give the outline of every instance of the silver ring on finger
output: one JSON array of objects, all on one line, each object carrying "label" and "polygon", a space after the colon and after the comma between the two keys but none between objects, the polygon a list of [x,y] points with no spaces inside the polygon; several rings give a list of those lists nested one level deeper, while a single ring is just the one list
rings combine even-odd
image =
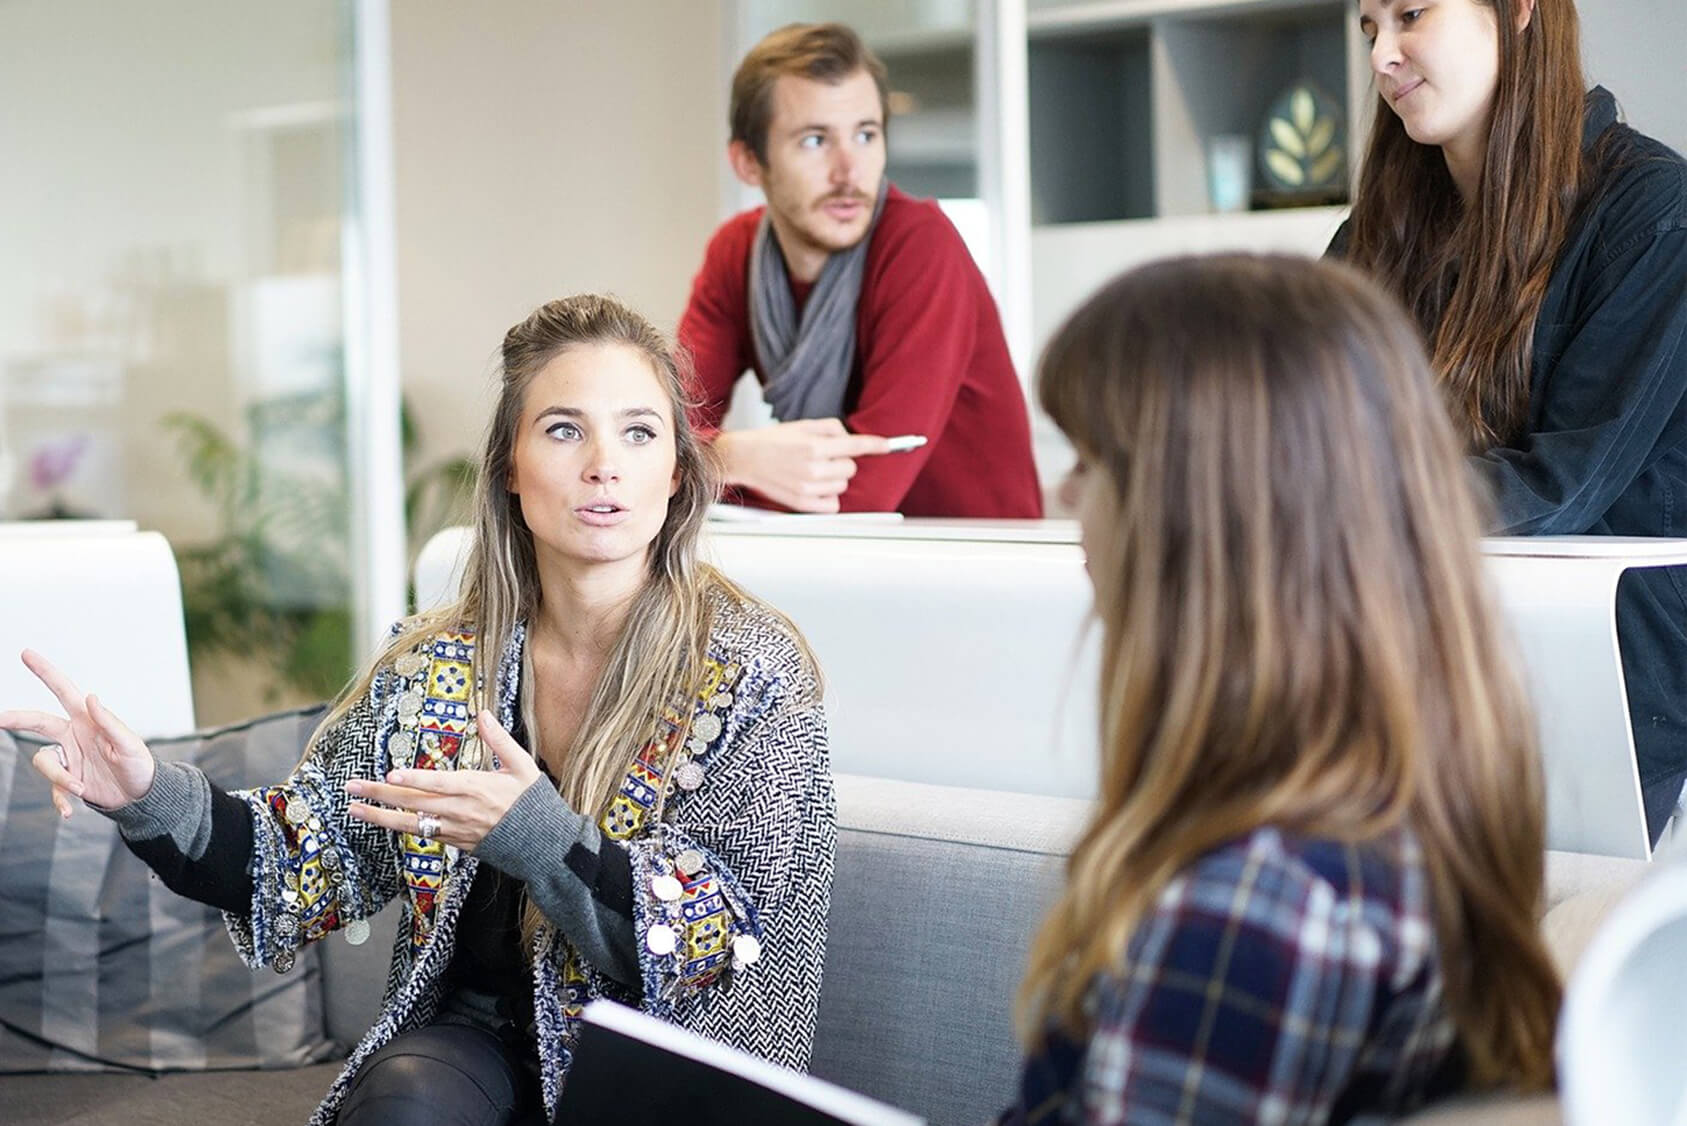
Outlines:
[{"label": "silver ring on finger", "polygon": [[439,818],[431,814],[419,811],[416,816],[416,835],[423,839],[431,839],[436,838],[441,828],[441,824]]},{"label": "silver ring on finger", "polygon": [[58,762],[62,768],[68,771],[70,767],[67,754],[63,746],[59,744],[52,744],[51,749],[56,757]]}]

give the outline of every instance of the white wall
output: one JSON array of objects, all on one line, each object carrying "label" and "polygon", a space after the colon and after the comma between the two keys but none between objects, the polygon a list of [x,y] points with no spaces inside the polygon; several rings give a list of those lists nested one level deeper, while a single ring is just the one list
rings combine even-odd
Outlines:
[{"label": "white wall", "polygon": [[[138,5],[59,0],[10,0],[0,4],[0,342],[0,418],[12,417],[16,457],[28,457],[30,441],[62,429],[94,433],[88,471],[79,471],[65,492],[71,506],[192,538],[212,528],[172,444],[163,440],[157,419],[171,410],[192,410],[229,426],[252,373],[244,370],[237,335],[242,284],[274,264],[254,260],[255,235],[271,220],[248,183],[258,173],[252,115],[308,104],[332,119],[341,74],[336,0],[297,0],[284,6],[200,0]],[[42,501],[25,493],[20,474],[10,514],[34,511]],[[76,370],[84,364],[105,374],[77,391]]]},{"label": "white wall", "polygon": [[505,331],[543,301],[577,291],[612,291],[671,332],[677,321],[708,237],[719,219],[719,188],[726,136],[726,77],[721,72],[722,0],[623,0],[615,5],[508,0],[492,7],[449,0],[401,0],[392,8],[399,300],[403,381],[429,456],[475,450],[492,404],[495,353]]},{"label": "white wall", "polygon": [[1687,153],[1687,14],[1687,0],[1580,0],[1578,7],[1583,29],[1584,64],[1589,81],[1606,86],[1616,97],[1632,126],[1669,144],[1679,152]]},{"label": "white wall", "polygon": [[[169,411],[191,411],[241,436],[241,404],[264,391],[268,377],[309,371],[330,388],[338,377],[337,247],[342,57],[340,0],[170,0],[152,5],[89,0],[2,0],[0,14],[0,439],[19,460],[56,436],[89,435],[82,462],[56,498],[78,512],[131,518],[180,544],[200,542],[219,530],[214,512],[191,483],[181,456],[158,422]],[[267,670],[223,659],[194,667],[200,721],[215,724],[278,705]],[[256,332],[279,287],[327,301],[321,316],[277,318],[272,335]],[[33,515],[45,506],[18,466],[10,497],[0,493],[0,515]],[[6,642],[49,648],[52,638],[13,636]]]}]

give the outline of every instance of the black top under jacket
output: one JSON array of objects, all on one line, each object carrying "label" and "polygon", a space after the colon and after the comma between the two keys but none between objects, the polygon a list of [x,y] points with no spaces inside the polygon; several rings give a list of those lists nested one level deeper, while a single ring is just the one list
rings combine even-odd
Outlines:
[{"label": "black top under jacket", "polygon": [[[1495,534],[1687,537],[1687,162],[1670,148],[1618,122],[1615,99],[1597,86],[1588,94],[1583,143],[1590,188],[1554,268],[1534,332],[1528,431],[1515,445],[1491,449],[1470,460],[1495,502]],[[1617,600],[1618,635],[1648,823],[1655,843],[1687,778],[1687,567],[1630,570],[1621,580]],[[1327,253],[1340,257],[1348,239],[1345,223]]]}]

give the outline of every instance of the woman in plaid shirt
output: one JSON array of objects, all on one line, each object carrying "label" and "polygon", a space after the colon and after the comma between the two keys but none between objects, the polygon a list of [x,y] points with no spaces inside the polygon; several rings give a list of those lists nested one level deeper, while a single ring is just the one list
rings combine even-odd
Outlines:
[{"label": "woman in plaid shirt", "polygon": [[1560,985],[1536,927],[1544,867],[1543,789],[1528,710],[1480,576],[1478,507],[1416,331],[1392,300],[1348,268],[1293,259],[1235,257],[1163,262],[1116,279],[1073,316],[1045,351],[1039,399],[1080,455],[1062,490],[1078,517],[1103,631],[1100,808],[1070,860],[1066,890],[1037,936],[1020,1000],[1029,1055],[1007,1123],[1334,1122],[1403,1113],[1441,1094],[1472,1087],[1547,1088]]}]

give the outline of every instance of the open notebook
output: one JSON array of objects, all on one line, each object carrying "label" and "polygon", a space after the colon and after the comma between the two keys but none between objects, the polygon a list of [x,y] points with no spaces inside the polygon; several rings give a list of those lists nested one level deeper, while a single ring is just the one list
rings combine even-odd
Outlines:
[{"label": "open notebook", "polygon": [[923,1119],[819,1079],[799,1074],[613,1002],[598,1000],[588,1004],[557,1114],[559,1122],[615,1122],[684,1121],[689,1126],[831,1126],[923,1126]]}]

